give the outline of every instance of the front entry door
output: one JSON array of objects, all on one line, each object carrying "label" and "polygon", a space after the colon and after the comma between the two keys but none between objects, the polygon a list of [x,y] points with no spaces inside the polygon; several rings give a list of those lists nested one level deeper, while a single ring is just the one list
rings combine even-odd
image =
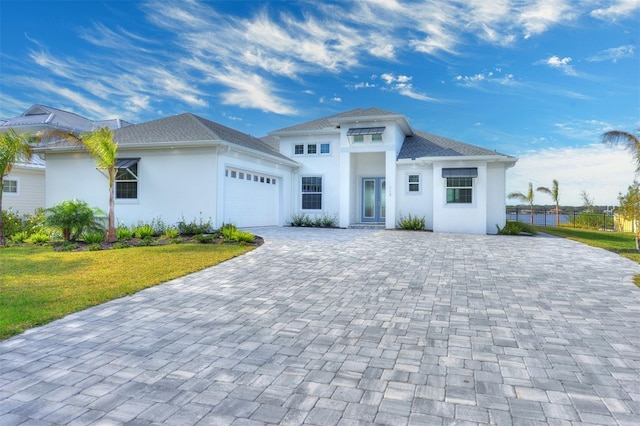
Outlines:
[{"label": "front entry door", "polygon": [[362,222],[384,222],[386,215],[386,199],[385,194],[386,182],[385,178],[362,178],[362,192],[363,196],[362,207]]}]

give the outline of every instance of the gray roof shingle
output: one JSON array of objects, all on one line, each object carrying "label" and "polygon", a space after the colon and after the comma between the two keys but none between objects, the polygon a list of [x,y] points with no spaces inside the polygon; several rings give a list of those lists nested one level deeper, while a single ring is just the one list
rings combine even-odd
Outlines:
[{"label": "gray roof shingle", "polygon": [[131,123],[118,119],[101,120],[95,121],[86,118],[74,113],[38,104],[35,104],[24,113],[19,116],[5,119],[0,123],[0,130],[10,128],[17,128],[35,126],[44,126],[66,131],[79,132],[86,132],[106,125],[113,129],[131,125]]},{"label": "gray roof shingle", "polygon": [[413,159],[423,157],[443,157],[505,155],[501,153],[440,136],[420,131],[414,131],[413,136],[407,136],[398,155],[398,159]]},{"label": "gray roof shingle", "polygon": [[[289,161],[291,161],[288,157],[284,156],[262,141],[249,135],[203,118],[190,113],[181,114],[126,127],[114,130],[114,141],[122,148],[129,146],[151,146],[171,144],[176,145],[203,142],[224,142],[247,148]],[[63,140],[47,144],[45,148],[52,148],[78,146],[72,141]]]},{"label": "gray roof shingle", "polygon": [[333,115],[292,126],[280,129],[269,133],[272,134],[276,134],[281,132],[286,133],[292,133],[302,131],[311,131],[316,130],[331,129],[337,127],[330,121],[343,118],[391,116],[397,116],[399,114],[376,108],[369,108],[365,109],[357,108],[352,110]]}]

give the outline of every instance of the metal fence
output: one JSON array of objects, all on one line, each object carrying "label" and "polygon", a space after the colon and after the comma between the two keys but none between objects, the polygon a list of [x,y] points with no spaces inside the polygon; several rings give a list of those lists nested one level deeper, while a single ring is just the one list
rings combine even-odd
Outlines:
[{"label": "metal fence", "polygon": [[576,211],[568,212],[561,212],[557,215],[552,211],[523,209],[506,207],[507,221],[517,221],[537,226],[550,227],[558,226],[556,225],[578,228],[585,228],[612,231],[629,232],[636,232],[637,227],[634,224],[632,220],[626,220],[611,212],[596,213],[594,212],[580,212]]}]

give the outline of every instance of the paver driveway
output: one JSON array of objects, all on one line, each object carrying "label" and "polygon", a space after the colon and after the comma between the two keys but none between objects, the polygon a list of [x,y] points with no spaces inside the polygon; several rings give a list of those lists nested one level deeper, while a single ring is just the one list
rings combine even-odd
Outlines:
[{"label": "paver driveway", "polygon": [[0,425],[27,424],[276,424],[636,424],[640,423],[640,290],[631,283],[631,275],[640,273],[640,266],[613,254],[562,239],[460,235],[392,231],[269,228],[252,230],[268,241],[259,249],[210,269],[68,317],[0,343]]}]

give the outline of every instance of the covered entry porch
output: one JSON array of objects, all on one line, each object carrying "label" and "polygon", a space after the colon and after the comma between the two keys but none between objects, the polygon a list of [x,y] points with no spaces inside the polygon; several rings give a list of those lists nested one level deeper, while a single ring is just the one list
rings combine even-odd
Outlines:
[{"label": "covered entry porch", "polygon": [[341,180],[340,193],[340,227],[370,227],[393,229],[396,223],[394,188],[396,184],[396,160],[394,151],[380,151],[376,152],[341,152],[340,175],[348,177]]}]

